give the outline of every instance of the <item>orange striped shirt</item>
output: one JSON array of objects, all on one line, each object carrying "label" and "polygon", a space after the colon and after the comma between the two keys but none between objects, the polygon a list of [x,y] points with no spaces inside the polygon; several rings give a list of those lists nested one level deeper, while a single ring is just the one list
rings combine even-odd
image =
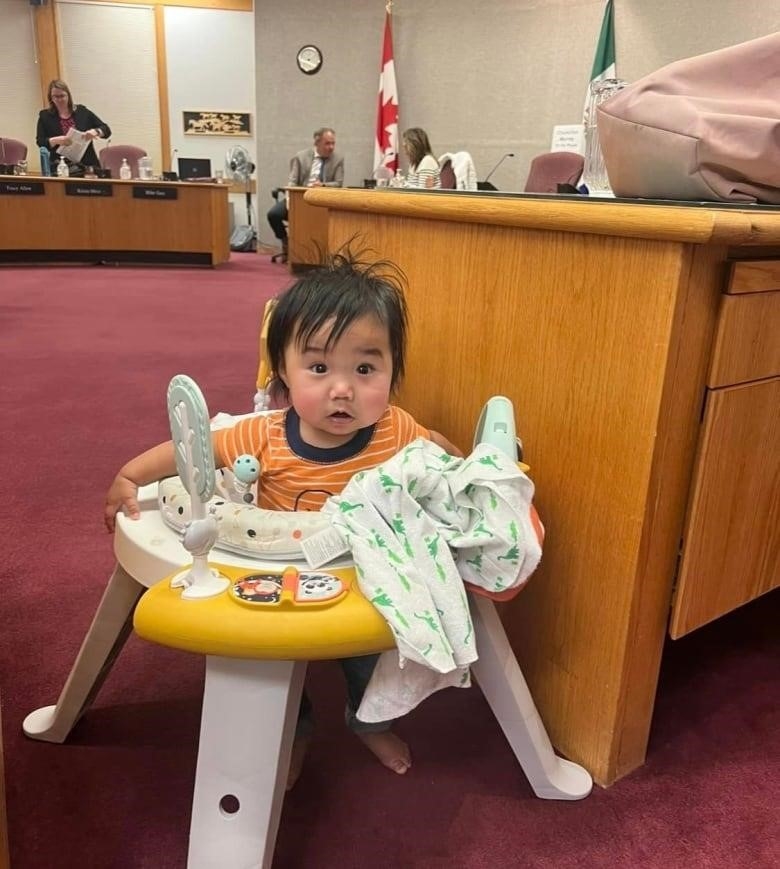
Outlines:
[{"label": "orange striped shirt", "polygon": [[281,511],[306,510],[319,510],[330,495],[339,494],[355,473],[375,467],[390,458],[418,437],[430,438],[430,432],[416,422],[409,413],[391,405],[375,425],[359,430],[348,443],[336,448],[317,448],[304,443],[300,437],[299,418],[292,408],[242,420],[233,427],[215,432],[215,458],[218,465],[231,468],[238,455],[247,454],[255,456],[260,462],[261,474],[258,486],[258,506]]}]

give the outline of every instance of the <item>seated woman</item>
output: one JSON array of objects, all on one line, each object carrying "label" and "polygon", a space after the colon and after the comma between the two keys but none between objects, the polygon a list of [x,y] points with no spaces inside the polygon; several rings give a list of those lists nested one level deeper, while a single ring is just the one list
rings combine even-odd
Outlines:
[{"label": "seated woman", "polygon": [[404,187],[416,188],[441,189],[439,164],[432,152],[431,146],[426,132],[420,128],[409,128],[402,134],[402,142],[403,148],[410,162],[409,170],[404,183]]},{"label": "seated woman", "polygon": [[58,148],[68,142],[68,134],[73,128],[84,133],[89,144],[79,162],[81,166],[100,167],[99,158],[92,143],[96,139],[108,139],[111,134],[110,127],[86,106],[74,104],[70,90],[64,81],[57,79],[51,81],[48,87],[48,97],[49,107],[40,111],[38,119],[36,140],[39,147],[49,149],[51,170],[59,163]]}]

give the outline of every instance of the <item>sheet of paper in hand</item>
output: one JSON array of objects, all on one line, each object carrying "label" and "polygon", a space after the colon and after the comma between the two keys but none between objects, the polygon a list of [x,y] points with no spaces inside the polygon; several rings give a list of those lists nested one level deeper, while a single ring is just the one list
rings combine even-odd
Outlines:
[{"label": "sheet of paper in hand", "polygon": [[67,135],[68,143],[59,147],[57,153],[73,163],[79,163],[81,160],[89,145],[89,140],[84,132],[72,128]]}]

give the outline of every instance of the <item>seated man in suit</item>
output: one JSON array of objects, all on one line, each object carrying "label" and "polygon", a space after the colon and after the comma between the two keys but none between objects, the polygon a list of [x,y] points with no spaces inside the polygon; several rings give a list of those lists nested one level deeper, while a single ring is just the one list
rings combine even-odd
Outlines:
[{"label": "seated man in suit", "polygon": [[[314,131],[313,147],[299,152],[292,158],[286,186],[299,186],[303,187],[326,186],[339,187],[343,186],[344,172],[344,159],[335,153],[335,133],[332,128],[324,127]],[[286,262],[288,239],[284,223],[288,217],[287,197],[280,197],[267,213],[267,219],[276,237],[282,241],[283,259]]]}]

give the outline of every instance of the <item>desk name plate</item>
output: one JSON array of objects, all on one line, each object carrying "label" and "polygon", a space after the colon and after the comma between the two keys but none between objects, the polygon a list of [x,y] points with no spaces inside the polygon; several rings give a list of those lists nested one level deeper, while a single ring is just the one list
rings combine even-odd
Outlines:
[{"label": "desk name plate", "polygon": [[44,182],[34,181],[0,181],[0,195],[45,195]]},{"label": "desk name plate", "polygon": [[171,186],[155,186],[134,184],[133,189],[133,198],[149,200],[174,200],[178,199],[178,188]]},{"label": "desk name plate", "polygon": [[103,182],[94,184],[78,181],[80,182],[70,182],[66,183],[65,190],[66,195],[71,196],[81,196],[92,197],[96,196],[103,197],[109,197],[113,196],[113,185],[104,183]]}]

